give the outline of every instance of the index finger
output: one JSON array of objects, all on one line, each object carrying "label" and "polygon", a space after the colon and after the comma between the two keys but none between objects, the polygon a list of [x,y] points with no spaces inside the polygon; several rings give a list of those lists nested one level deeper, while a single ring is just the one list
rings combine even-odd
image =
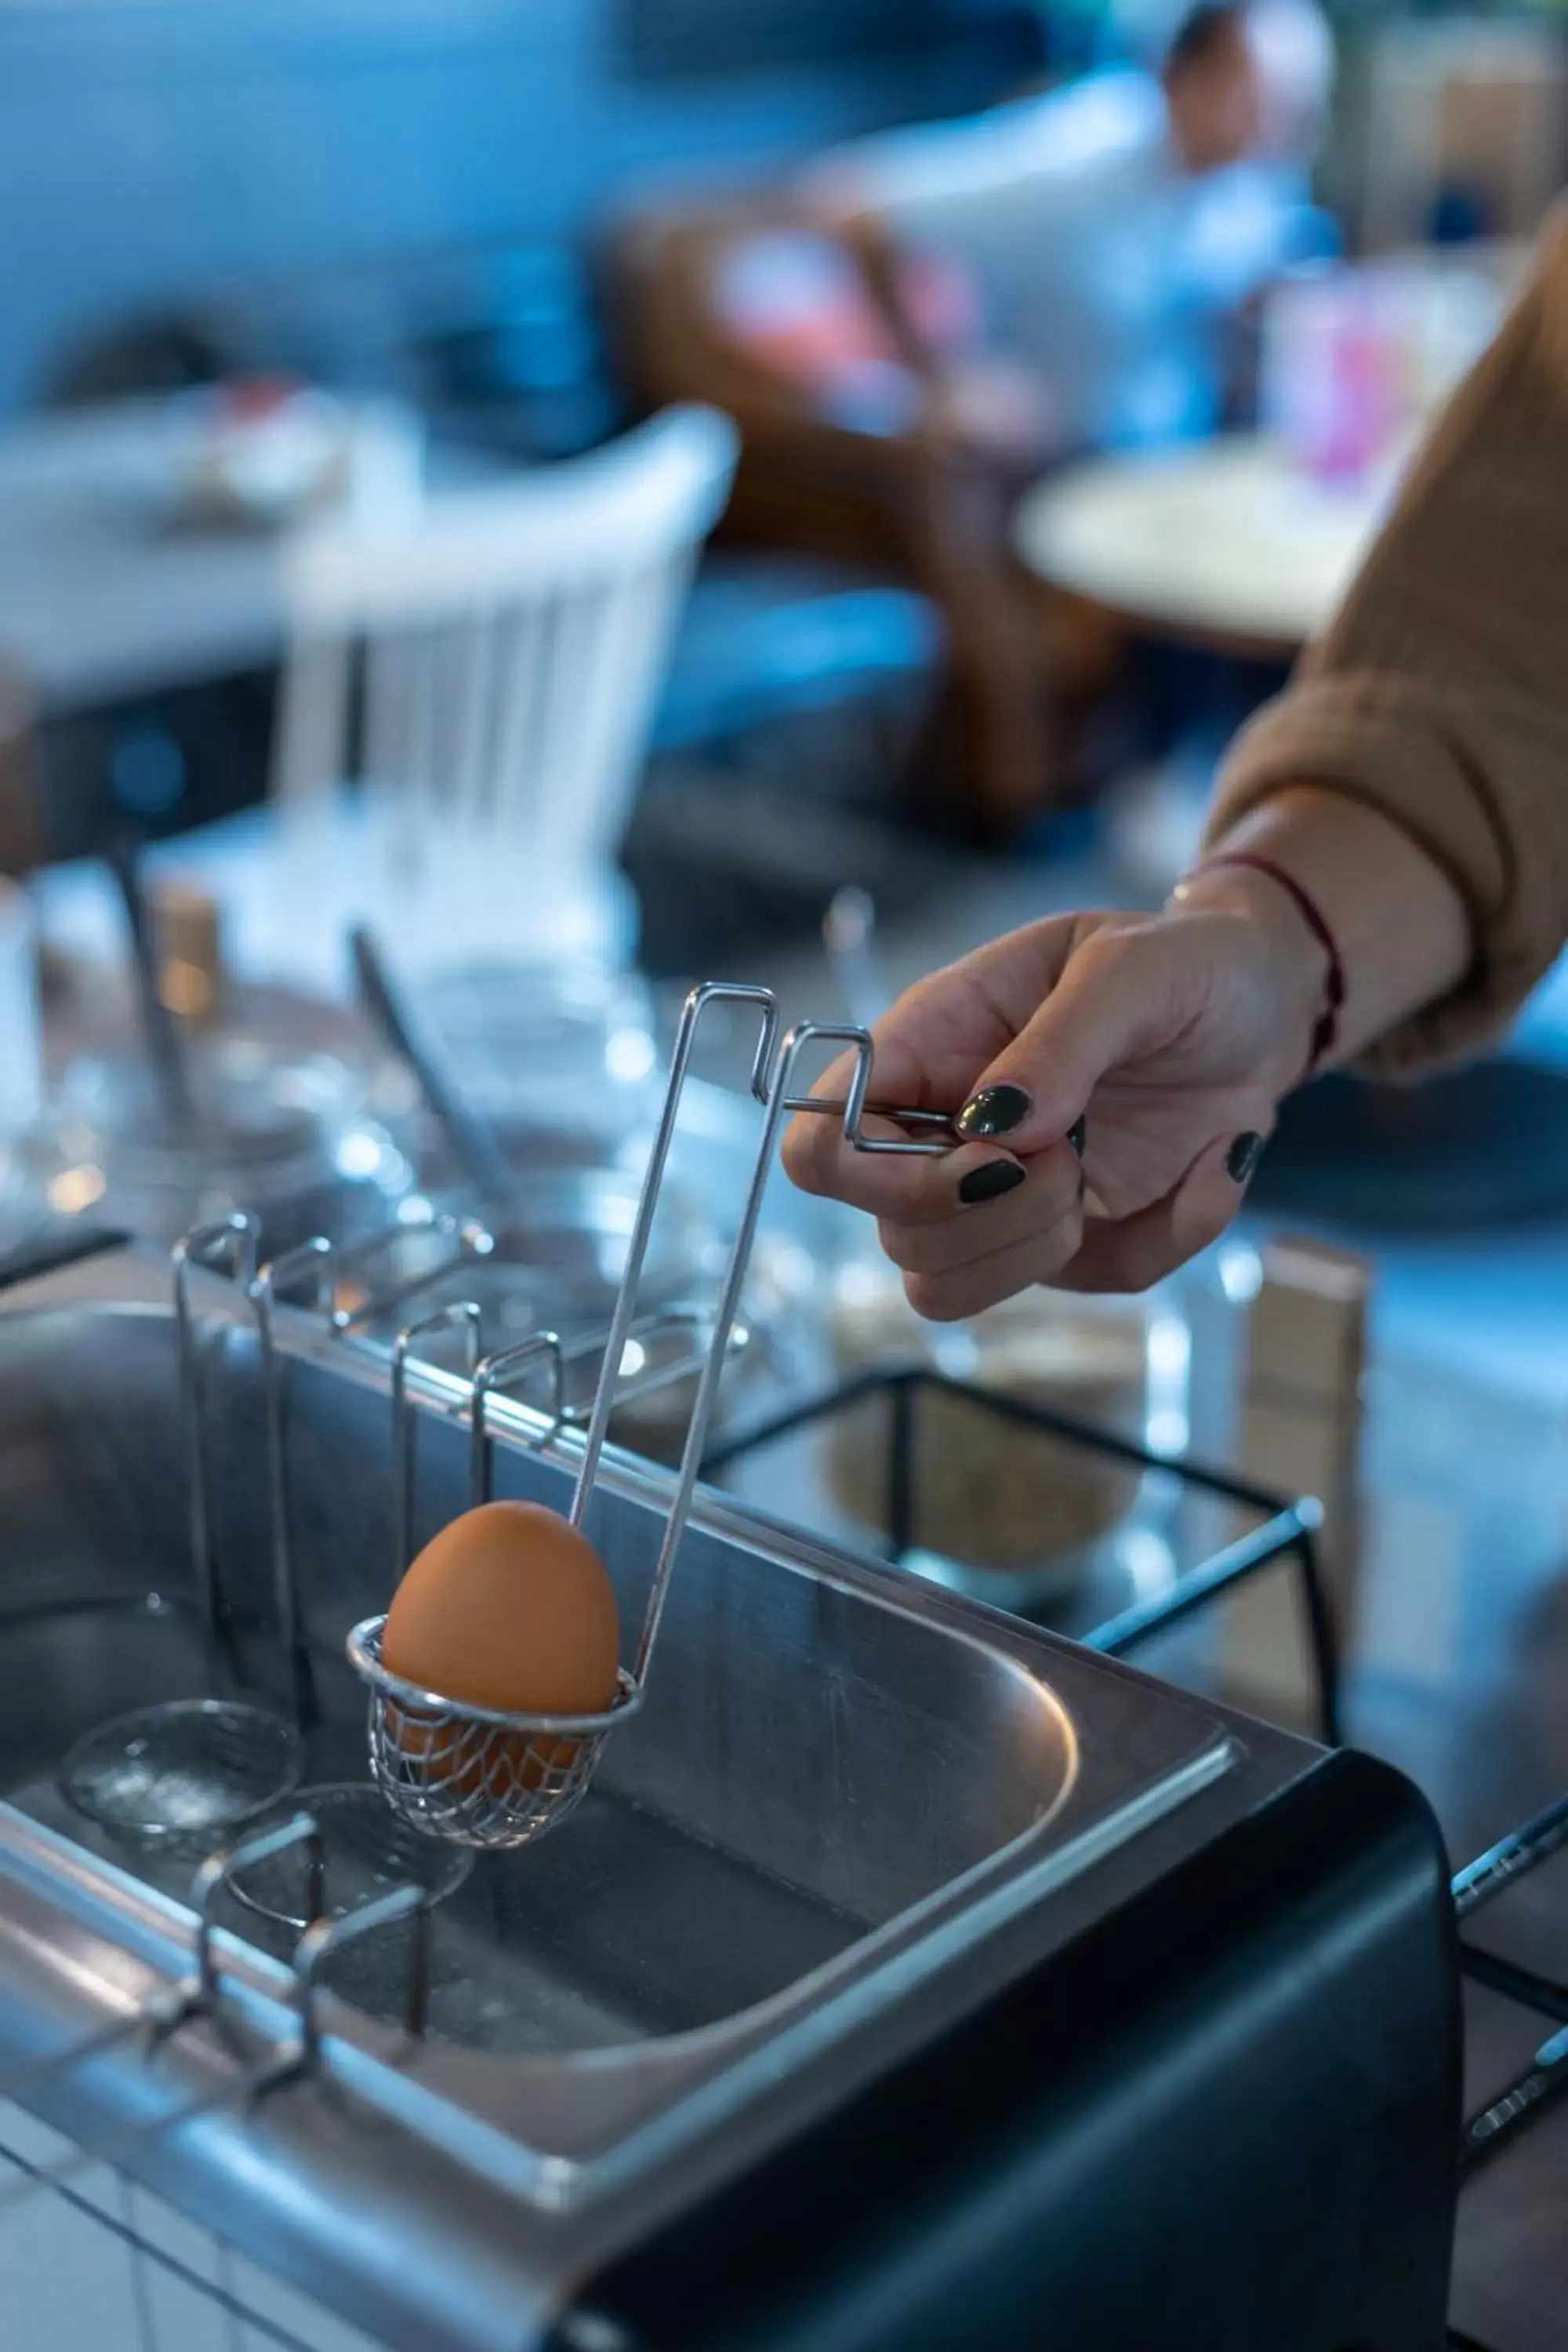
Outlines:
[{"label": "index finger", "polygon": [[[830,1112],[798,1112],[785,1136],[783,1155],[792,1181],[804,1192],[840,1200],[874,1216],[905,1223],[922,1223],[951,1212],[952,1178],[938,1174],[948,1167],[952,1154],[893,1157],[858,1150],[846,1139],[841,1118]],[[881,1116],[867,1114],[861,1129],[868,1139],[910,1140],[909,1133]]]},{"label": "index finger", "polygon": [[[846,1201],[879,1215],[889,1214],[911,1220],[920,1214],[921,1176],[937,1164],[935,1154],[899,1156],[859,1151],[846,1138],[842,1113],[856,1071],[855,1056],[847,1054],[837,1058],[808,1089],[822,1109],[795,1112],[784,1139],[783,1154],[788,1174],[801,1190]],[[870,1081],[870,1101],[885,1106],[923,1107],[916,1059],[895,1037],[877,1038]],[[878,1111],[865,1111],[860,1129],[867,1141],[933,1140],[931,1129],[907,1129]]]}]

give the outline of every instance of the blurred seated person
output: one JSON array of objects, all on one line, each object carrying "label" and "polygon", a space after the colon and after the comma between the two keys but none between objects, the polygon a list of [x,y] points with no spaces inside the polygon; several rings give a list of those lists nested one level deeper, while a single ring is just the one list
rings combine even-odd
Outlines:
[{"label": "blurred seated person", "polygon": [[1158,74],[1119,70],[961,122],[890,133],[824,156],[788,188],[645,207],[622,227],[614,249],[622,362],[650,404],[700,397],[735,416],[744,446],[730,533],[890,566],[929,594],[945,623],[949,681],[927,763],[939,806],[974,830],[1005,838],[1046,805],[1097,781],[1094,720],[1121,656],[1111,623],[1021,580],[1009,550],[1009,513],[1019,486],[1052,458],[1087,446],[1148,441],[1210,429],[1222,411],[1225,331],[1271,275],[1301,250],[1306,168],[1325,112],[1332,54],[1313,0],[1227,0],[1187,18]]},{"label": "blurred seated person", "polygon": [[[1155,445],[1211,435],[1233,414],[1240,325],[1268,284],[1291,265],[1332,249],[1331,229],[1310,203],[1308,174],[1326,122],[1333,74],[1332,41],[1314,0],[1202,0],[1179,24],[1157,73],[1131,68],[1103,72],[958,122],[921,126],[868,140],[820,159],[801,183],[810,208],[853,244],[900,331],[901,357],[923,380],[935,414],[1005,455]],[[838,397],[875,394],[879,364],[869,352],[838,349]],[[826,355],[808,350],[799,363],[821,370]]]}]

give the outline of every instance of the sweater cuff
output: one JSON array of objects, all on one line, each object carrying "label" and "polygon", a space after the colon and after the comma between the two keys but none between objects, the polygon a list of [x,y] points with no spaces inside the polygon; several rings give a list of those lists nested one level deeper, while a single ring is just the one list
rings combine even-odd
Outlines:
[{"label": "sweater cuff", "polygon": [[1301,680],[1258,716],[1239,737],[1224,769],[1205,831],[1205,849],[1217,845],[1245,814],[1280,791],[1304,785],[1343,793],[1400,826],[1449,877],[1468,908],[1475,950],[1470,970],[1458,990],[1407,1018],[1363,1052],[1355,1066],[1381,1078],[1415,1076],[1477,1054],[1503,1031],[1554,957],[1561,941],[1540,909],[1521,906],[1505,835],[1477,789],[1474,771],[1443,720],[1440,698],[1406,678],[1363,676]]}]

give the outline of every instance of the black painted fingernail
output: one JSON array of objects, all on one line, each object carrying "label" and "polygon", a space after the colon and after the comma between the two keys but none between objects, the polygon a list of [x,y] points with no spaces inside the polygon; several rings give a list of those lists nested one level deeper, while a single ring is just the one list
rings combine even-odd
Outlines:
[{"label": "black painted fingernail", "polygon": [[1237,1136],[1226,1155],[1225,1166],[1230,1178],[1238,1186],[1246,1184],[1253,1173],[1263,1147],[1263,1137],[1256,1132],[1248,1131]]},{"label": "black painted fingernail", "polygon": [[968,1139],[986,1139],[1012,1132],[1026,1118],[1032,1108],[1032,1098],[1026,1089],[1008,1082],[1004,1082],[981,1089],[965,1106],[955,1123],[959,1132]]},{"label": "black painted fingernail", "polygon": [[973,1205],[1001,1197],[1016,1189],[1026,1181],[1026,1170],[1016,1160],[997,1160],[970,1170],[961,1180],[957,1189],[959,1201],[965,1205]]},{"label": "black painted fingernail", "polygon": [[1083,1159],[1087,1139],[1087,1115],[1081,1115],[1068,1131],[1066,1139],[1079,1159]]}]

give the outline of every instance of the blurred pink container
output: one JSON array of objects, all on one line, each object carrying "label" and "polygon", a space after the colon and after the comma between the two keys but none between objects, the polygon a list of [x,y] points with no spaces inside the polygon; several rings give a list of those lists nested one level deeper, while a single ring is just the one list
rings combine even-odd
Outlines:
[{"label": "blurred pink container", "polygon": [[1322,483],[1354,482],[1377,470],[1394,474],[1436,411],[1491,339],[1524,274],[1527,254],[1513,246],[1476,246],[1389,256],[1354,267],[1322,268],[1288,278],[1270,300],[1264,329],[1262,420],[1304,474]]},{"label": "blurred pink container", "polygon": [[1263,423],[1303,473],[1323,483],[1356,483],[1392,457],[1408,431],[1417,404],[1412,288],[1403,272],[1327,268],[1291,278],[1273,296],[1265,320],[1261,406]]}]

